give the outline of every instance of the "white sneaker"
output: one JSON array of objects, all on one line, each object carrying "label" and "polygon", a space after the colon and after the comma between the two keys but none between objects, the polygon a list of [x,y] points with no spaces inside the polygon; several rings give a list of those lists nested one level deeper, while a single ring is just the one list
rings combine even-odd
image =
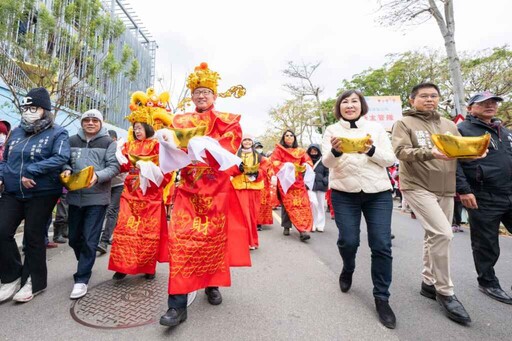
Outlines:
[{"label": "white sneaker", "polygon": [[19,278],[14,281],[10,283],[6,283],[1,285],[0,288],[0,302],[7,300],[12,297],[14,293],[18,291],[20,287],[21,278]]},{"label": "white sneaker", "polygon": [[30,278],[29,276],[24,286],[14,295],[13,300],[18,302],[22,302],[23,303],[32,300],[35,295],[41,292],[41,291],[38,292],[34,294],[32,290],[31,276]]},{"label": "white sneaker", "polygon": [[73,287],[72,294],[71,292],[70,299],[78,299],[86,295],[87,293],[87,284],[83,283],[75,283]]}]

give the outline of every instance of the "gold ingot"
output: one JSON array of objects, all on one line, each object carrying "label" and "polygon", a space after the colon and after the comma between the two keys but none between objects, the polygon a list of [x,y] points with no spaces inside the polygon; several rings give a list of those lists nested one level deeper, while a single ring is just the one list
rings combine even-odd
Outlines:
[{"label": "gold ingot", "polygon": [[73,191],[82,189],[88,187],[93,177],[94,173],[94,166],[89,166],[76,173],[72,174],[68,176],[64,176],[61,172],[60,177],[60,181],[68,191]]},{"label": "gold ingot", "polygon": [[298,173],[302,173],[306,171],[306,166],[304,165],[300,165],[294,164],[295,168],[295,172]]},{"label": "gold ingot", "polygon": [[204,136],[206,131],[207,126],[197,126],[199,127],[189,128],[173,128],[170,130],[174,131],[176,137],[178,141],[178,146],[182,148],[186,148],[187,147],[190,140],[191,139],[196,136]]},{"label": "gold ingot", "polygon": [[259,162],[258,164],[251,166],[244,165],[244,174],[250,174],[257,173],[259,169]]},{"label": "gold ingot", "polygon": [[341,141],[341,151],[344,153],[353,153],[364,152],[368,149],[368,144],[371,138],[371,134],[368,134],[364,137],[360,138],[356,138],[338,137],[338,140]]},{"label": "gold ingot", "polygon": [[491,138],[490,134],[485,134],[481,136],[469,137],[457,136],[445,134],[432,134],[431,137],[436,147],[445,155],[452,158],[473,158],[481,156],[486,152]]}]

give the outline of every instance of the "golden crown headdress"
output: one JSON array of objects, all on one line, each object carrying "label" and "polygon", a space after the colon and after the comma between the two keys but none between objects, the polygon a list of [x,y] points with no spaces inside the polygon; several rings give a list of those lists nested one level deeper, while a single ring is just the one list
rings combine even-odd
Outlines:
[{"label": "golden crown headdress", "polygon": [[130,102],[130,106],[131,114],[125,117],[127,120],[133,124],[137,122],[144,123],[154,126],[156,118],[162,121],[164,125],[168,125],[172,122],[172,118],[169,102],[170,96],[168,92],[162,92],[161,94],[157,95],[152,87],[149,87],[145,93],[141,91],[137,91],[132,94]]},{"label": "golden crown headdress", "polygon": [[[195,67],[194,71],[188,76],[186,84],[187,88],[189,88],[192,94],[197,88],[207,88],[212,90],[216,94],[220,97],[224,98],[232,96],[236,98],[240,98],[246,94],[246,89],[241,85],[233,86],[223,93],[217,93],[218,82],[221,78],[217,72],[211,70],[206,62],[202,62],[200,65]],[[190,104],[191,100],[190,98],[185,98],[178,104],[177,109],[180,110],[184,110],[185,106]]]}]

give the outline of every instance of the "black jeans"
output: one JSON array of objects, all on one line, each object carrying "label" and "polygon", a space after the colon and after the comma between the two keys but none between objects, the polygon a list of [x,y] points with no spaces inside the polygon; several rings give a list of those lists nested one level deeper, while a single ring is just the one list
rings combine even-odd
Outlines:
[{"label": "black jeans", "polygon": [[335,214],[335,221],[339,231],[337,245],[343,261],[343,270],[350,273],[355,270],[355,261],[357,250],[360,244],[360,234],[361,212],[364,216],[367,224],[368,240],[371,251],[371,274],[374,287],[373,292],[374,297],[385,300],[390,296],[389,289],[392,278],[391,224],[391,220],[393,205],[391,191],[376,193],[349,193],[332,190],[332,203]]},{"label": "black jeans", "polygon": [[125,186],[121,185],[117,186],[111,188],[111,203],[108,205],[106,213],[105,223],[102,235],[100,241],[102,242],[109,243],[113,233],[115,226],[116,226],[119,212],[121,195],[124,187]]},{"label": "black jeans", "polygon": [[[7,193],[3,193],[0,199],[0,210],[1,214],[0,225],[0,279],[2,283],[10,283],[21,277],[21,284],[24,285],[30,275],[34,293],[47,288],[46,244],[45,243],[46,227],[58,198],[58,195],[45,196],[26,199],[20,199]],[[14,237],[17,229],[23,219],[25,220],[24,225],[25,255],[24,263],[22,265],[20,253]]]},{"label": "black jeans", "polygon": [[172,308],[177,309],[182,308],[186,308],[187,306],[188,295],[186,294],[181,294],[179,295],[169,295],[168,298],[168,309]]},{"label": "black jeans", "polygon": [[452,225],[455,225],[460,226],[462,222],[462,215],[463,205],[461,201],[454,200],[454,212],[453,214]]},{"label": "black jeans", "polygon": [[468,209],[470,229],[471,243],[478,282],[481,286],[488,287],[499,287],[499,281],[495,274],[494,267],[500,255],[499,238],[499,232],[500,220],[504,224],[508,231],[512,233],[512,195],[500,194],[495,194],[487,192],[476,192],[474,193],[477,200],[478,209]]},{"label": "black jeans", "polygon": [[68,219],[69,229],[69,244],[73,249],[78,262],[77,271],[74,275],[74,279],[75,283],[88,283],[91,276],[96,257],[96,250],[99,240],[104,219],[107,205],[98,205],[78,207],[79,206],[69,205],[69,215]]},{"label": "black jeans", "polygon": [[57,204],[57,208],[55,218],[53,225],[54,236],[53,237],[54,241],[59,237],[68,237],[68,212],[67,193],[63,193],[60,197],[60,199]]}]

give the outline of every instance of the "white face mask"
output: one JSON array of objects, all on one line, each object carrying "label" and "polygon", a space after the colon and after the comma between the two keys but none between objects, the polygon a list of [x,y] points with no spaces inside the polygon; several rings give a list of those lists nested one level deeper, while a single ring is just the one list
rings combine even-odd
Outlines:
[{"label": "white face mask", "polygon": [[22,116],[25,121],[29,123],[33,123],[41,118],[43,116],[38,112],[36,111],[35,113],[29,112],[31,111],[27,111],[23,113]]},{"label": "white face mask", "polygon": [[5,143],[7,136],[5,134],[1,133],[0,136],[0,146],[3,146]]}]

